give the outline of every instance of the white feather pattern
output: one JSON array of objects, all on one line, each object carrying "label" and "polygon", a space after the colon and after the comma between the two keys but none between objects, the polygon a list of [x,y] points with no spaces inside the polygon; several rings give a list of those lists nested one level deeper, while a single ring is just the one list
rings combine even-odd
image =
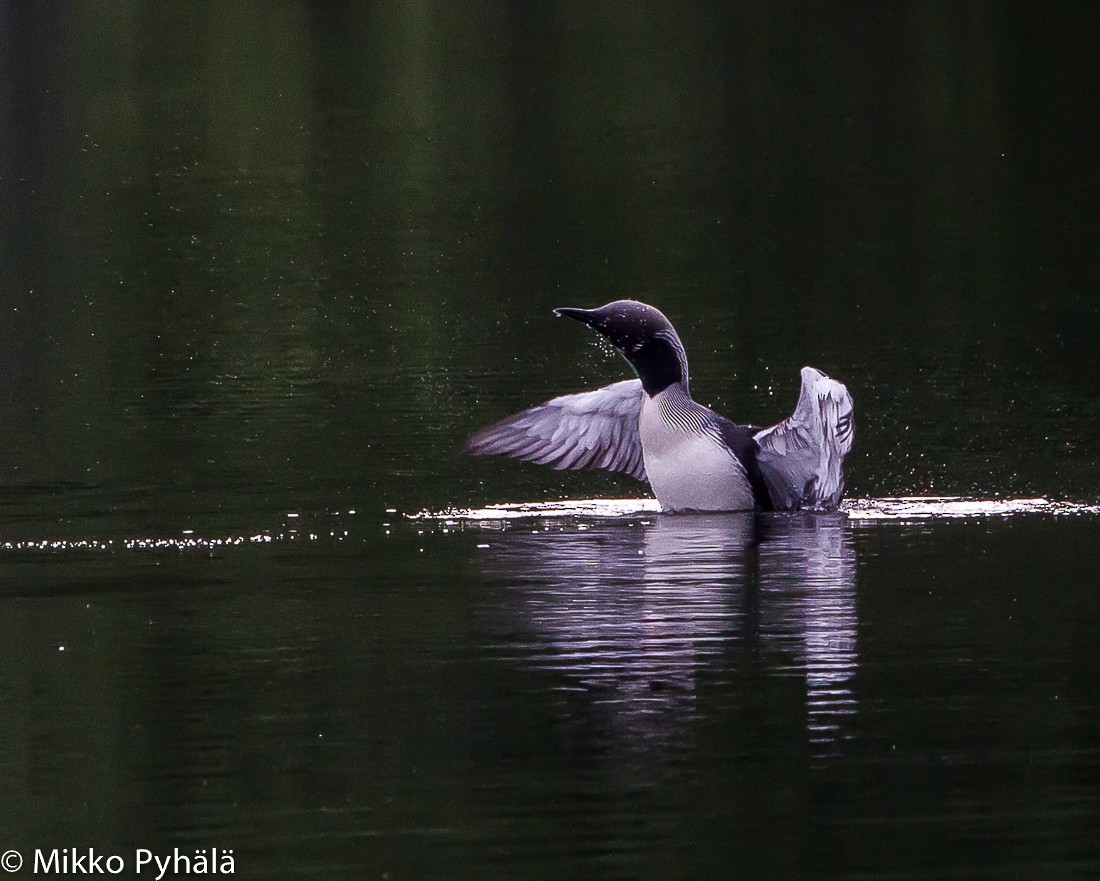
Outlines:
[{"label": "white feather pattern", "polygon": [[801,372],[802,384],[798,403],[792,416],[777,425],[757,433],[755,438],[760,447],[759,465],[776,510],[791,510],[799,508],[835,508],[839,503],[844,487],[843,462],[852,447],[854,436],[854,418],[853,401],[845,386],[812,367],[804,367]]},{"label": "white feather pattern", "polygon": [[497,422],[470,438],[464,446],[464,452],[480,455],[499,455],[550,465],[557,469],[601,468],[624,473],[643,481],[646,477],[638,428],[643,392],[640,380],[634,379],[612,384],[594,391],[561,396]]}]

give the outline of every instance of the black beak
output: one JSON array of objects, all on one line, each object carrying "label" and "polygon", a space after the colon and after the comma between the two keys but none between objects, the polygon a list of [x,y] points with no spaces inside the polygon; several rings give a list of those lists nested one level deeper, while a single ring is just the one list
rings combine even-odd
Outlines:
[{"label": "black beak", "polygon": [[556,315],[571,318],[582,322],[591,326],[596,317],[596,310],[591,310],[576,308],[562,307],[553,310]]}]

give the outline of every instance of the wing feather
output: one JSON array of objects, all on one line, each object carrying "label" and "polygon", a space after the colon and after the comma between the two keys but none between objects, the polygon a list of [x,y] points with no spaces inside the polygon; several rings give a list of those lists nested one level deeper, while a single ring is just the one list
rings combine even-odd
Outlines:
[{"label": "wing feather", "polygon": [[557,469],[599,468],[628,474],[640,480],[646,479],[638,427],[643,392],[640,380],[634,379],[616,383],[594,391],[562,396],[504,419],[480,431],[465,442],[462,451],[475,455],[499,455],[553,466]]},{"label": "wing feather", "polygon": [[792,510],[800,508],[836,508],[844,491],[844,461],[852,447],[854,436],[854,404],[845,386],[812,367],[804,367],[801,373],[802,384],[798,403],[793,414],[781,423],[758,432],[755,438],[760,447],[758,461],[774,506],[778,510]]}]

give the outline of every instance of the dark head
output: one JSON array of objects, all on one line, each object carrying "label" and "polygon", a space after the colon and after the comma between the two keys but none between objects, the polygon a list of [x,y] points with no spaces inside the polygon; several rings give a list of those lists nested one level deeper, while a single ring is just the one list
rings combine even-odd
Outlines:
[{"label": "dark head", "polygon": [[593,310],[570,308],[555,309],[556,314],[582,321],[606,338],[626,359],[635,369],[647,394],[653,396],[675,382],[680,382],[686,390],[688,386],[688,371],[685,351],[673,326],[659,310],[637,301],[619,300]]}]

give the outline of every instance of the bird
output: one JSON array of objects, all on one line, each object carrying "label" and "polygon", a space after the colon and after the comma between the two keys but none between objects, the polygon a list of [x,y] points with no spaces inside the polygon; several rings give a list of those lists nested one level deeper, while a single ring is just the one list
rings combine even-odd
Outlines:
[{"label": "bird", "polygon": [[633,300],[618,300],[595,309],[557,308],[556,315],[580,321],[605,338],[631,365],[637,378],[620,381],[595,390],[564,395],[495,422],[467,439],[461,450],[470,455],[498,455],[568,469],[598,468],[621,473],[648,482],[663,512],[688,512],[832,510],[838,507],[845,485],[844,462],[854,441],[854,402],[844,385],[811,366],[802,368],[800,397],[792,416],[768,428],[737,424],[691,398],[687,354],[671,321],[658,308]]}]

